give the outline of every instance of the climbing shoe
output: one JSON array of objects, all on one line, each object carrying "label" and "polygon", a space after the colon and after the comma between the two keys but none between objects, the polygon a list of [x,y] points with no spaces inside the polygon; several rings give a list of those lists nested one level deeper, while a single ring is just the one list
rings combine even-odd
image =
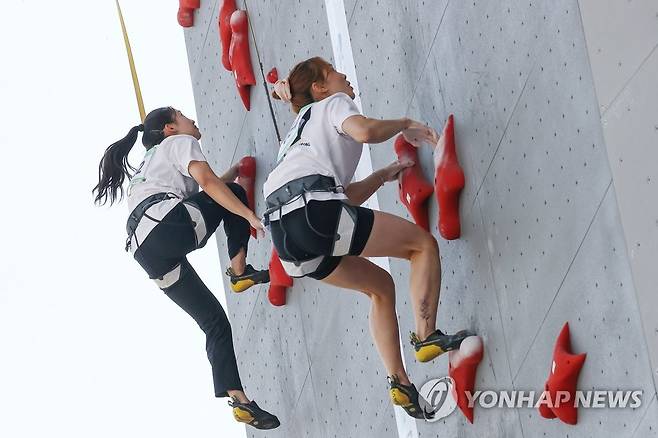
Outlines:
[{"label": "climbing shoe", "polygon": [[258,429],[273,429],[278,427],[280,423],[277,417],[262,409],[253,400],[248,403],[241,403],[234,399],[228,402],[229,406],[231,406],[233,411],[233,415],[236,421],[252,426]]},{"label": "climbing shoe", "polygon": [[458,349],[464,339],[469,336],[473,336],[475,334],[467,330],[462,330],[452,335],[446,335],[438,329],[430,335],[424,340],[420,340],[413,331],[410,335],[410,341],[414,348],[416,359],[420,362],[427,362],[448,351],[454,350]]},{"label": "climbing shoe", "polygon": [[269,275],[269,271],[267,270],[258,271],[248,264],[245,268],[244,273],[240,275],[235,274],[230,266],[225,273],[230,277],[231,287],[232,291],[237,293],[242,292],[256,284],[266,283],[270,281]]},{"label": "climbing shoe", "polygon": [[419,394],[416,388],[413,384],[407,386],[400,383],[398,377],[394,375],[392,376],[387,376],[389,387],[389,393],[392,403],[403,408],[408,415],[417,419],[432,418],[435,413],[425,411],[419,402]]}]

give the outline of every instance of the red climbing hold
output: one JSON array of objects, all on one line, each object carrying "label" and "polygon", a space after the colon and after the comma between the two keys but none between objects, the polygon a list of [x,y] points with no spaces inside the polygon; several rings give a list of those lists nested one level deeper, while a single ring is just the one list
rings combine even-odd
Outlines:
[{"label": "red climbing hold", "polygon": [[268,291],[268,298],[271,304],[275,306],[282,306],[286,304],[286,292],[287,288],[283,286],[276,285],[270,284]]},{"label": "red climbing hold", "polygon": [[275,248],[272,248],[272,253],[269,267],[270,271],[270,283],[273,284],[288,287],[293,287],[293,279],[286,272],[280,260],[277,252]]},{"label": "red climbing hold", "polygon": [[[253,211],[255,211],[255,189],[254,191],[256,176],[256,159],[252,156],[245,156],[240,161],[238,167],[238,172],[237,183],[246,191],[248,200],[249,208]],[[257,237],[255,229],[251,228],[251,236],[255,238]]]},{"label": "red climbing hold", "polygon": [[255,85],[256,83],[251,63],[248,34],[248,17],[246,11],[241,10],[237,10],[231,15],[230,24],[232,35],[229,50],[229,61],[237,82],[240,86]]},{"label": "red climbing hold", "polygon": [[414,165],[405,169],[400,173],[399,184],[399,196],[401,201],[412,216],[416,224],[428,231],[429,227],[428,210],[426,201],[431,195],[434,189],[432,185],[427,181],[422,173],[421,167],[418,161],[417,148],[406,141],[403,135],[399,135],[396,139],[394,147],[399,161],[414,161]]},{"label": "red climbing hold", "polygon": [[273,84],[275,84],[278,80],[278,72],[276,68],[272,68],[268,73],[267,75],[267,79],[268,83]]},{"label": "red climbing hold", "polygon": [[270,286],[268,292],[268,297],[271,303],[276,306],[283,306],[286,302],[286,289],[293,286],[293,280],[285,271],[279,258],[275,248],[272,248],[272,253],[269,266],[270,280]]},{"label": "red climbing hold", "polygon": [[200,0],[180,0],[179,2],[180,8],[192,9],[196,9],[200,8]]},{"label": "red climbing hold", "polygon": [[465,183],[465,179],[463,171],[459,164],[456,153],[454,127],[453,115],[451,114],[448,119],[439,142],[436,147],[434,157],[436,170],[434,182],[439,209],[439,231],[442,237],[448,240],[460,238],[459,197]]},{"label": "red climbing hold", "polygon": [[230,17],[237,9],[235,0],[223,0],[222,6],[220,10],[218,22],[219,28],[220,38],[222,49],[222,64],[227,71],[232,71],[229,54],[232,33],[230,23]]},{"label": "red climbing hold", "polygon": [[545,390],[539,405],[539,411],[543,418],[558,418],[564,422],[573,425],[577,424],[577,408],[575,402],[575,396],[578,377],[586,358],[586,353],[572,354],[571,348],[569,325],[567,321],[563,327],[557,339],[554,349],[553,358],[550,375],[545,385]]},{"label": "red climbing hold", "polygon": [[180,26],[187,28],[192,27],[194,23],[194,19],[193,18],[194,14],[194,10],[192,9],[180,7],[177,14],[177,20]]},{"label": "red climbing hold", "polygon": [[251,86],[241,86],[237,83],[237,79],[236,81],[236,86],[238,90],[238,92],[245,107],[247,111],[250,111],[250,94]]},{"label": "red climbing hold", "polygon": [[449,352],[449,374],[455,384],[453,388],[452,394],[462,412],[469,422],[473,424],[473,406],[469,407],[467,391],[472,395],[475,391],[475,381],[477,368],[483,357],[483,344],[482,339],[478,336],[470,336],[463,340],[460,346],[459,350]]},{"label": "red climbing hold", "polygon": [[200,8],[200,0],[179,0],[179,8],[177,16],[178,23],[183,27],[192,27],[194,24],[194,10]]}]

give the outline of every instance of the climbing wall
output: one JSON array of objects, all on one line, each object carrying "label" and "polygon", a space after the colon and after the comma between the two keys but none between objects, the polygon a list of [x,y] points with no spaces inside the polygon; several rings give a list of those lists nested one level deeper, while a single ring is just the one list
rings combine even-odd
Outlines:
[{"label": "climbing wall", "polygon": [[[610,154],[610,141],[633,150],[634,163],[642,161],[641,151],[621,141],[626,124],[613,131],[602,124],[600,75],[622,87],[624,75],[606,77],[606,66],[597,65],[582,28],[587,16],[576,0],[536,1],[455,1],[343,0],[364,113],[374,118],[412,117],[440,129],[450,112],[455,115],[458,155],[467,179],[461,202],[462,238],[445,242],[438,234],[436,201],[429,206],[432,231],[439,241],[443,273],[438,325],[447,332],[470,327],[483,337],[486,351],[476,379],[476,389],[541,391],[550,369],[554,340],[565,321],[570,322],[574,352],[588,354],[579,383],[581,389],[643,389],[643,405],[636,409],[580,409],[578,426],[542,419],[535,409],[476,408],[473,426],[458,411],[435,423],[416,421],[414,427],[398,427],[386,391],[385,373],[367,330],[368,299],[360,294],[329,287],[309,279],[296,280],[285,307],[270,306],[265,285],[240,294],[227,293],[228,310],[246,392],[281,418],[282,427],[266,434],[249,429],[249,436],[313,437],[356,436],[473,436],[646,437],[657,436],[658,411],[649,352],[658,348],[649,333],[651,311],[637,303],[647,303],[655,241],[645,242],[650,251],[641,259],[643,293],[638,292],[637,266],[632,267],[628,249],[647,236],[631,239],[621,224],[633,185],[623,193]],[[285,104],[268,99],[261,72],[276,66],[282,78],[295,63],[317,54],[332,61],[330,30],[323,2],[306,0],[273,3],[267,0],[238,1],[238,7],[248,9],[251,22],[251,56],[258,83],[251,91],[251,112],[243,109],[231,74],[222,68],[217,21],[221,0],[204,0],[193,27],[184,31],[204,150],[218,173],[248,154],[258,158],[257,213],[264,211],[260,188],[276,157],[278,132],[283,136],[294,116]],[[426,364],[417,363],[405,338],[414,325],[409,300],[409,263],[390,258],[390,270],[396,283],[398,312],[406,362],[411,379],[419,386],[429,379],[447,375],[447,357]],[[388,184],[377,194],[380,209],[409,218],[397,195],[396,184]],[[250,243],[249,262],[260,268],[268,263],[271,245],[268,238]],[[372,166],[377,169],[396,159],[391,141],[371,147]],[[656,114],[654,101],[637,91],[633,109],[644,114],[645,126],[653,127],[648,114]],[[637,76],[636,91],[650,82],[656,52]],[[432,151],[424,147],[419,155],[426,177],[433,179]],[[218,235],[222,271],[228,266],[224,236]],[[637,134],[643,146],[653,131]],[[657,192],[645,186],[645,201]]]},{"label": "climbing wall", "polygon": [[[385,373],[369,335],[367,316],[370,302],[366,296],[328,287],[309,279],[296,280],[294,289],[289,289],[285,307],[272,307],[267,298],[267,286],[255,287],[241,294],[227,293],[228,314],[233,327],[233,336],[241,374],[246,393],[280,418],[282,427],[266,434],[248,430],[249,436],[296,437],[342,437],[347,430],[349,436],[390,436],[397,431],[392,408],[387,399]],[[296,60],[317,55],[331,60],[332,54],[326,11],[315,2],[282,2],[274,8],[269,0],[238,2],[238,8],[248,8],[252,29],[251,54],[258,85],[251,90],[251,112],[245,111],[235,88],[232,75],[221,66],[217,20],[221,1],[204,1],[196,17],[197,25],[185,32],[200,129],[204,134],[202,143],[214,169],[221,172],[247,154],[256,156],[258,165],[257,192],[257,211],[260,215],[264,210],[261,187],[268,173],[273,167],[278,149],[277,135],[260,69],[261,62],[265,72],[276,66],[284,77]],[[268,238],[250,242],[248,261],[257,267],[267,267],[272,244]],[[294,117],[287,105],[275,100],[272,104],[277,125],[282,136]],[[221,230],[217,239],[223,272],[228,264],[225,238]]]}]

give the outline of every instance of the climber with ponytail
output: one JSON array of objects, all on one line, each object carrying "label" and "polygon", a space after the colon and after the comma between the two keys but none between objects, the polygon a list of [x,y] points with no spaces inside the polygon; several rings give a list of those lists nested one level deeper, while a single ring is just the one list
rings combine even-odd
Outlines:
[{"label": "climber with ponytail", "polygon": [[128,159],[129,153],[136,142],[139,132],[145,132],[142,137],[142,142],[147,151],[165,139],[164,126],[175,122],[176,112],[171,106],[154,110],[149,113],[142,124],[132,127],[124,138],[114,143],[107,148],[99,165],[99,184],[92,190],[97,193],[94,202],[103,206],[109,198],[111,206],[116,200],[118,191],[121,195],[119,201],[123,198],[124,192],[122,187],[126,176],[136,169],[129,164]]},{"label": "climber with ponytail", "polygon": [[[123,199],[125,193],[130,214],[126,224],[127,237],[125,247],[164,294],[193,318],[205,334],[207,355],[211,365],[215,397],[231,397],[230,405],[235,419],[260,429],[270,429],[280,426],[277,417],[262,409],[245,395],[240,378],[233,345],[230,323],[220,303],[199,277],[185,256],[192,251],[202,247],[223,221],[231,266],[226,271],[231,289],[238,294],[257,284],[269,282],[269,270],[258,270],[245,262],[251,226],[262,236],[263,228],[261,221],[249,207],[245,190],[234,182],[237,176],[237,164],[232,166],[221,177],[215,174],[203,153],[199,141],[202,136],[194,121],[170,106],[152,110],[144,119],[144,123],[131,128],[126,136],[108,147],[99,164],[99,181],[92,191],[95,204],[104,205],[109,200],[111,205]],[[136,168],[129,163],[128,156],[141,131],[145,154],[140,166]],[[126,176],[129,180],[126,194],[123,188]]]}]

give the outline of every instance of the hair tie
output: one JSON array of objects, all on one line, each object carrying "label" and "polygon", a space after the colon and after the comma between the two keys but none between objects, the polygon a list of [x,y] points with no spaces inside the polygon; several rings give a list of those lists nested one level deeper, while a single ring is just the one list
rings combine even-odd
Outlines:
[{"label": "hair tie", "polygon": [[288,79],[287,78],[282,80],[277,81],[274,85],[274,90],[281,100],[287,103],[291,101],[292,95]]},{"label": "hair tie", "polygon": [[139,124],[137,127],[138,131],[143,132],[144,132],[144,126],[143,124]]}]

